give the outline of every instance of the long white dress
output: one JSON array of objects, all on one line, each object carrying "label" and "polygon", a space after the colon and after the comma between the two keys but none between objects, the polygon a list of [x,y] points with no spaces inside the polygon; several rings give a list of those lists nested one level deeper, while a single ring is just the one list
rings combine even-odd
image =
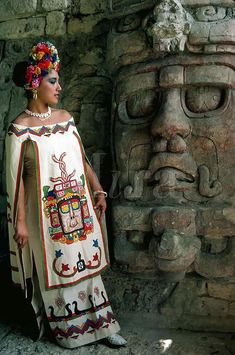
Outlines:
[{"label": "long white dress", "polygon": [[[100,274],[106,268],[109,263],[106,235],[106,231],[93,207],[94,202],[86,174],[84,150],[72,117],[70,120],[62,123],[31,128],[16,124],[10,124],[6,140],[7,165],[8,221],[12,276],[14,282],[22,287],[27,294],[26,279],[31,278],[33,285],[33,293],[32,302],[40,330],[42,326],[42,314],[44,309],[53,334],[58,343],[64,347],[71,348],[83,345],[100,339],[117,332],[119,327],[111,308]],[[21,176],[24,180],[27,223],[29,230],[29,241],[22,251],[18,249],[13,237],[17,212],[18,198]]]}]

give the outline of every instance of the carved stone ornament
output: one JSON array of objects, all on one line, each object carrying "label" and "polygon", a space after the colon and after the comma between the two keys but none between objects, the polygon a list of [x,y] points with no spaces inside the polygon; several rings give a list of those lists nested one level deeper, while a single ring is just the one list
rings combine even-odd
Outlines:
[{"label": "carved stone ornament", "polygon": [[184,9],[181,4],[179,0],[161,0],[159,4],[155,6],[152,13],[146,17],[143,23],[143,27],[152,46],[155,52],[176,52],[184,50],[187,37],[190,31],[191,24],[193,20],[189,14]]}]

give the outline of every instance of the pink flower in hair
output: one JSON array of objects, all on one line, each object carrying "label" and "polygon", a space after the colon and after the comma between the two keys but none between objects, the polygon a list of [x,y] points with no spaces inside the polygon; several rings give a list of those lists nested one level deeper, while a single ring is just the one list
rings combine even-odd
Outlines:
[{"label": "pink flower in hair", "polygon": [[38,79],[33,79],[32,81],[32,85],[31,85],[33,89],[38,88],[40,84],[40,80],[37,78]]}]

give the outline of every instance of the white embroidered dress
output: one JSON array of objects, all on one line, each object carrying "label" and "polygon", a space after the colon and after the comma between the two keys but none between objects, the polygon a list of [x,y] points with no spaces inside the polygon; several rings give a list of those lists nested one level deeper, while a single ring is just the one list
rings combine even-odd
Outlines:
[{"label": "white embroidered dress", "polygon": [[[6,140],[7,166],[8,220],[12,275],[13,281],[27,291],[26,279],[31,278],[33,283],[33,293],[32,302],[39,325],[41,328],[42,300],[48,320],[54,335],[60,345],[71,348],[89,343],[105,337],[118,331],[119,326],[114,316],[108,300],[100,274],[109,263],[106,240],[105,228],[103,228],[93,207],[93,201],[86,174],[84,149],[72,118],[68,121],[52,125],[33,127],[27,127],[15,124],[10,125]],[[18,249],[13,237],[17,211],[19,188],[22,175],[24,180],[26,207],[27,225],[29,229],[29,241],[22,251]]]}]

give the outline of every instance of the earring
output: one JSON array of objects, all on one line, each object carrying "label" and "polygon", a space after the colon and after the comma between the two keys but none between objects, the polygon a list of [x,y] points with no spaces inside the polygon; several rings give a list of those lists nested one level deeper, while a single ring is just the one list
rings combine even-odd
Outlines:
[{"label": "earring", "polygon": [[37,90],[32,90],[33,94],[33,100],[37,100]]}]

